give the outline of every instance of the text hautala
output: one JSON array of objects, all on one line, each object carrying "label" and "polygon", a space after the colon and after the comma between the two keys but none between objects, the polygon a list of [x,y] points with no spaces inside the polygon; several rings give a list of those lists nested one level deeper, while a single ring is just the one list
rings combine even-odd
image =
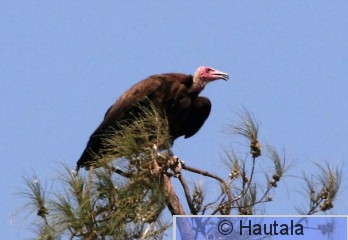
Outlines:
[{"label": "text hautala", "polygon": [[303,230],[303,225],[301,224],[295,224],[293,220],[292,219],[290,223],[277,223],[277,221],[272,222],[274,223],[252,224],[252,220],[248,220],[248,223],[244,222],[240,219],[240,226],[239,224],[240,231],[240,235],[304,235]]}]

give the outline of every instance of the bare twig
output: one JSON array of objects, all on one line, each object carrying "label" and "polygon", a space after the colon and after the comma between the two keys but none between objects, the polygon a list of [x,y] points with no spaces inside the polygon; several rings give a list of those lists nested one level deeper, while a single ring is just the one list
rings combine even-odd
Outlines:
[{"label": "bare twig", "polygon": [[189,190],[189,188],[183,176],[184,175],[179,175],[179,177],[178,178],[184,190],[185,195],[186,199],[187,202],[191,212],[191,214],[196,215],[197,215],[197,213],[194,208],[191,196]]},{"label": "bare twig", "polygon": [[182,164],[182,168],[188,171],[192,172],[205,176],[212,178],[218,181],[222,184],[223,188],[223,190],[226,194],[228,199],[226,203],[225,204],[227,205],[232,203],[233,199],[232,200],[232,195],[230,189],[228,185],[223,179],[216,175],[193,167],[190,167],[184,164]]}]

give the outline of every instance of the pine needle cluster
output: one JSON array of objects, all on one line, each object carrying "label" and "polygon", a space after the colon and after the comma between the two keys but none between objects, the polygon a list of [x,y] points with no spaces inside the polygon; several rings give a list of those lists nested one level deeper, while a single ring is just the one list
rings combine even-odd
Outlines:
[{"label": "pine needle cluster", "polygon": [[[91,167],[86,174],[78,174],[66,166],[59,179],[63,189],[54,189],[50,192],[46,192],[37,178],[24,178],[29,190],[23,194],[30,200],[26,207],[36,211],[42,222],[36,225],[37,239],[60,239],[64,237],[71,239],[160,239],[164,232],[169,226],[161,220],[161,214],[166,205],[167,199],[164,189],[163,180],[160,173],[161,169],[157,161],[160,156],[158,148],[170,150],[168,124],[166,120],[152,104],[150,108],[141,108],[142,111],[131,124],[125,122],[121,123],[118,129],[106,136],[104,144],[108,149],[107,154],[102,154],[97,161],[97,165]],[[124,176],[115,173],[115,169],[121,166]]]}]

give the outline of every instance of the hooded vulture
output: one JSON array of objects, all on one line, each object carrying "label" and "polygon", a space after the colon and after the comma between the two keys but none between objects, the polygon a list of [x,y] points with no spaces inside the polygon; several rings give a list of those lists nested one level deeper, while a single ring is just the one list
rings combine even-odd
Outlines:
[{"label": "hooded vulture", "polygon": [[163,111],[167,118],[169,127],[169,132],[172,142],[177,138],[181,136],[188,138],[194,135],[202,126],[210,113],[211,107],[211,103],[209,99],[199,95],[207,84],[218,79],[228,80],[228,74],[210,67],[202,66],[197,68],[193,76],[180,73],[169,73],[150,76],[134,85],[119,98],[109,109],[106,113],[104,119],[90,137],[86,147],[77,163],[77,171],[82,167],[88,168],[96,162],[96,157],[105,151],[103,144],[103,137],[112,129],[117,129],[118,124],[122,121],[126,120],[130,125],[134,117],[134,112],[139,111],[139,106],[147,100],[150,100],[159,109]]}]

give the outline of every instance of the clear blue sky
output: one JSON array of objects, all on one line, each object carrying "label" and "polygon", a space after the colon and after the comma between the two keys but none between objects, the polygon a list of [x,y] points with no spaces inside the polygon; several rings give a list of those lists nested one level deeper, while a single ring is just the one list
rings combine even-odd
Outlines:
[{"label": "clear blue sky", "polygon": [[[210,170],[223,176],[226,172],[220,160],[223,147],[235,140],[222,132],[223,127],[237,119],[235,113],[244,106],[253,113],[261,123],[261,140],[286,151],[287,158],[295,162],[288,175],[302,176],[302,172],[312,170],[313,162],[323,162],[328,161],[334,165],[343,165],[343,187],[332,213],[348,215],[347,164],[342,164],[347,160],[348,126],[348,103],[347,99],[348,81],[348,1],[342,1],[192,1],[186,2],[170,1],[30,1],[1,0],[0,5],[0,150],[1,154],[0,169],[1,192],[0,196],[0,239],[24,239],[34,236],[27,230],[28,226],[21,216],[11,217],[24,202],[15,194],[23,187],[22,176],[31,175],[35,172],[42,180],[55,178],[62,162],[74,167],[91,133],[101,121],[107,108],[130,86],[149,75],[167,72],[193,73],[199,65],[208,65],[230,73],[230,82],[215,82],[207,86],[203,94],[211,99],[213,107],[210,117],[201,131],[190,139],[177,141],[174,152],[191,165]],[[275,192],[274,198],[275,202],[266,206],[266,212],[270,214],[297,214],[293,206],[298,206],[301,195],[294,189],[302,190],[302,186],[292,177],[279,184],[281,190]]]}]

